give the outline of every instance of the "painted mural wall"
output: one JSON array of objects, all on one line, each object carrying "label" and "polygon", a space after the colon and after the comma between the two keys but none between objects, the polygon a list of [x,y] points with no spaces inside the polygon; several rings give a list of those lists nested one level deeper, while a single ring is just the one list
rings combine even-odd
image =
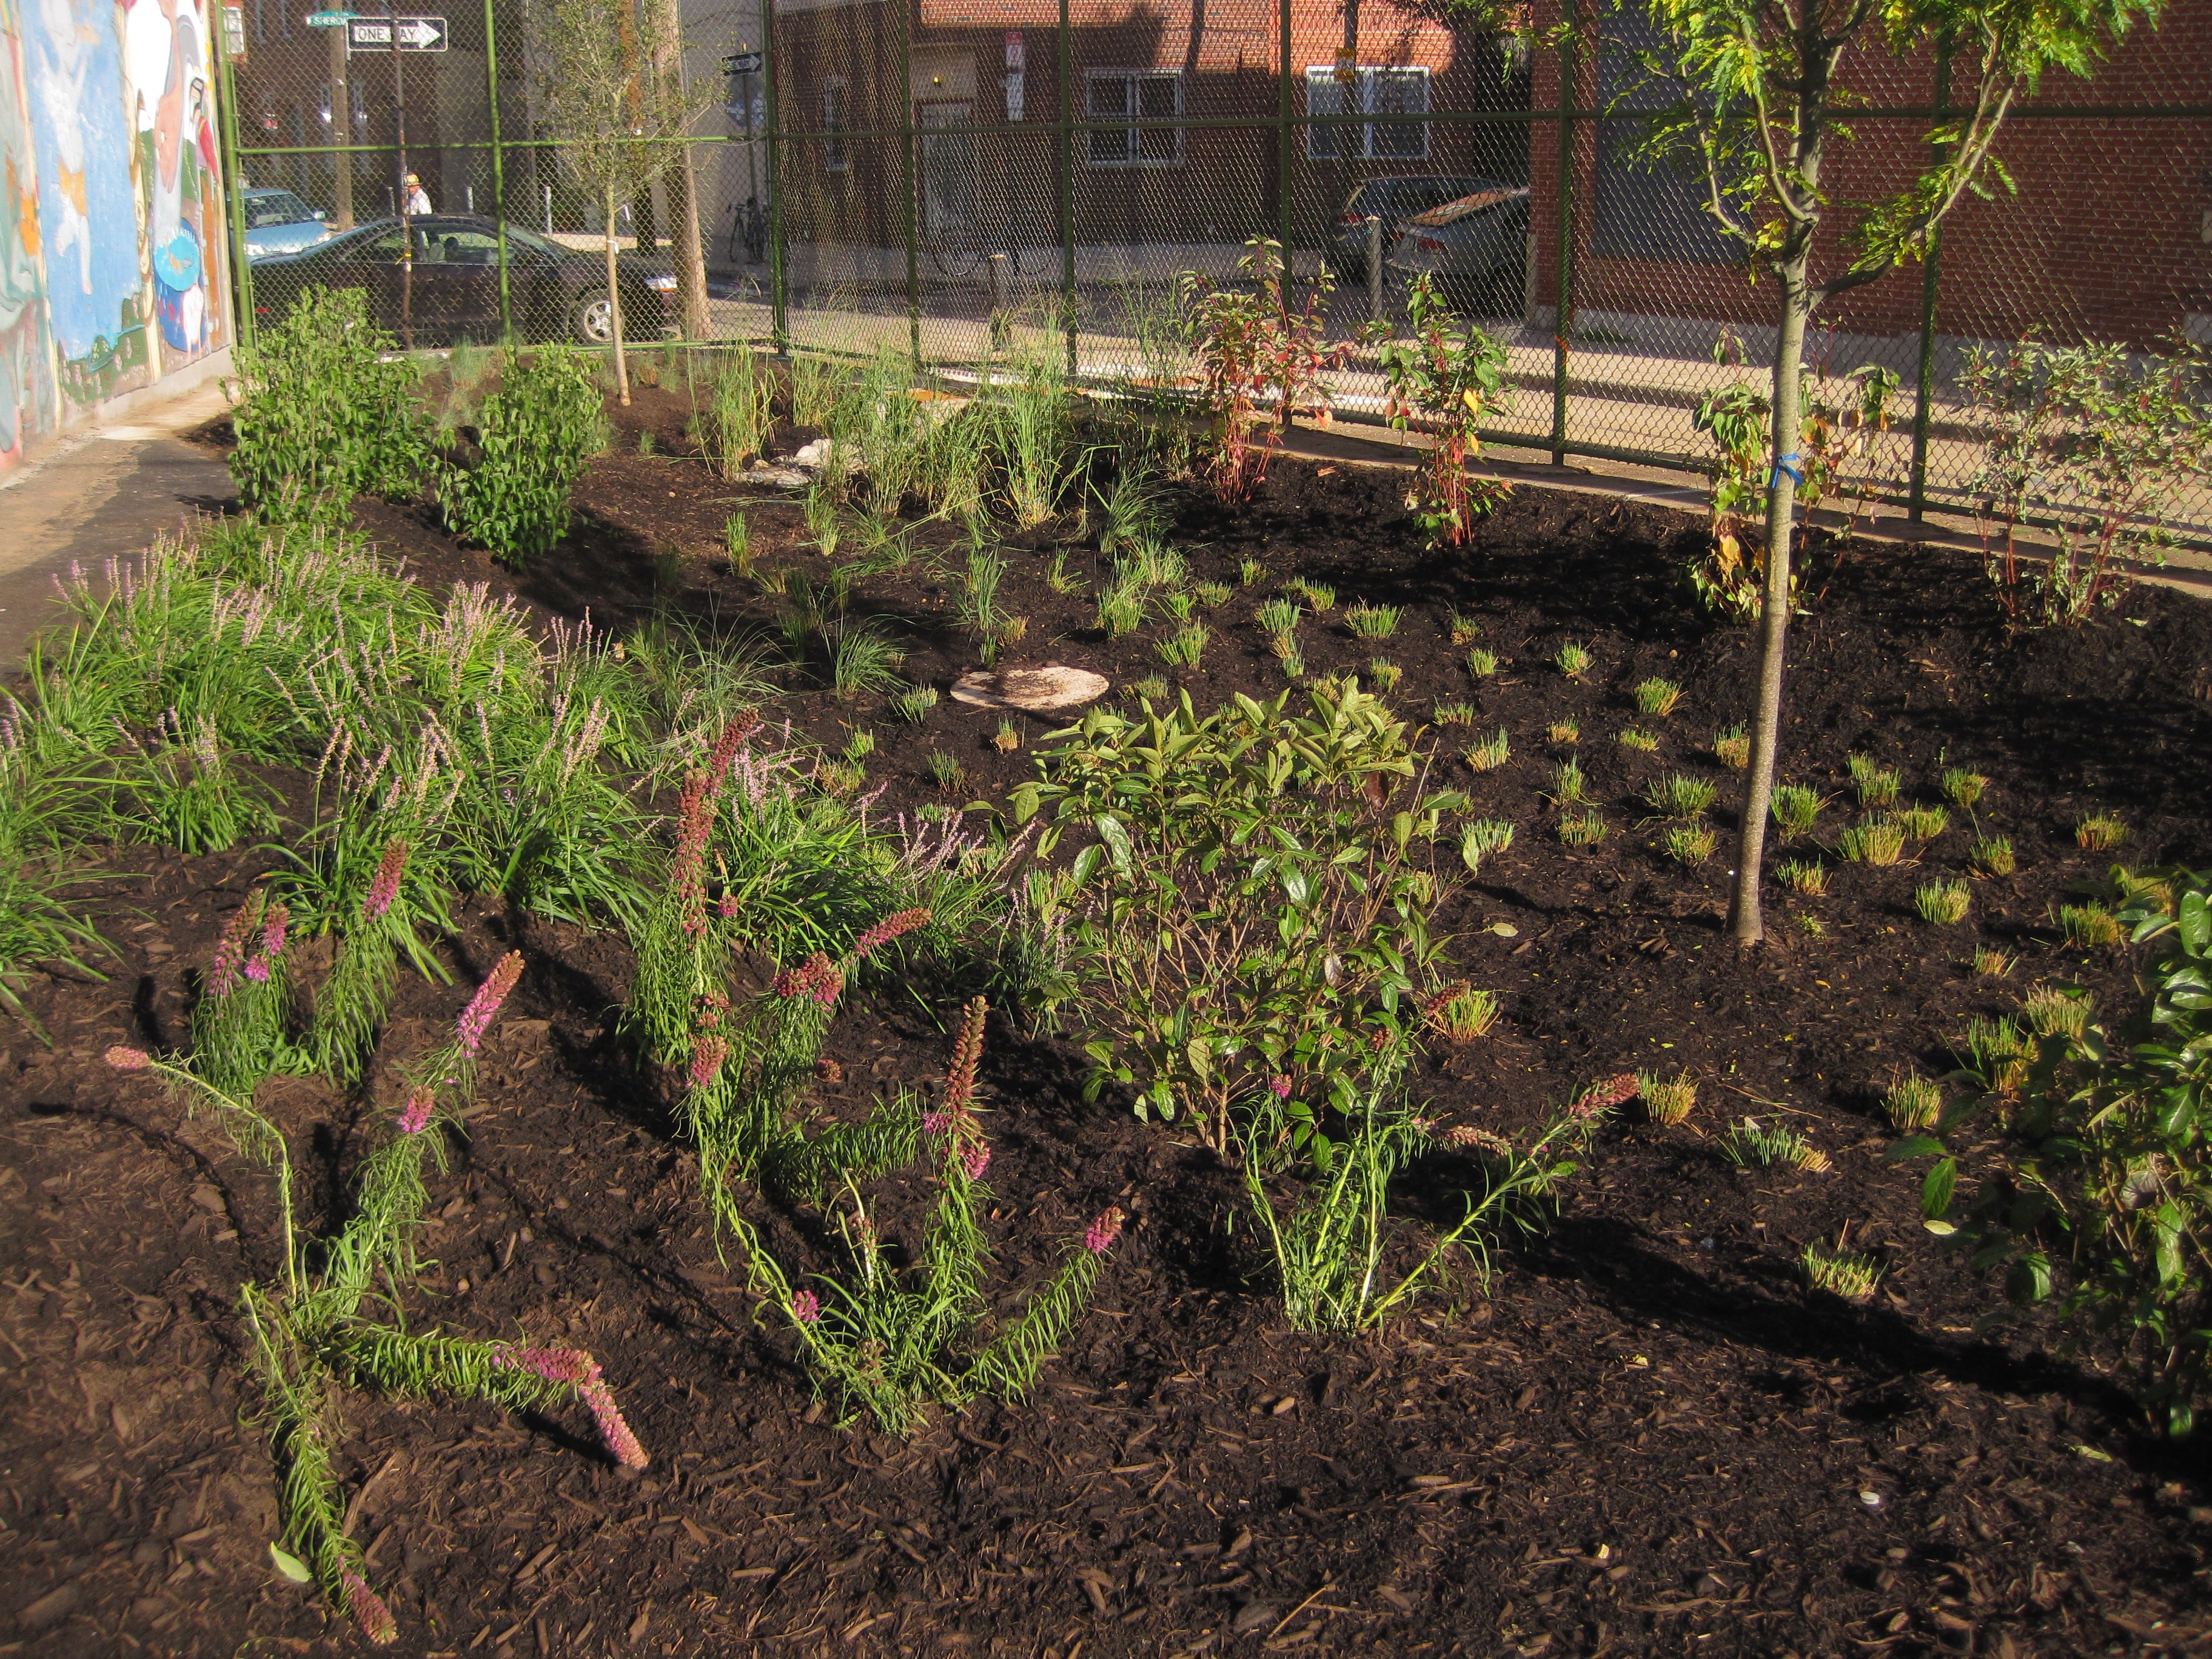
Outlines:
[{"label": "painted mural wall", "polygon": [[0,0],[0,472],[21,463],[27,443],[67,427],[94,404],[175,373],[229,343],[228,266],[215,130],[212,8],[203,0]]}]

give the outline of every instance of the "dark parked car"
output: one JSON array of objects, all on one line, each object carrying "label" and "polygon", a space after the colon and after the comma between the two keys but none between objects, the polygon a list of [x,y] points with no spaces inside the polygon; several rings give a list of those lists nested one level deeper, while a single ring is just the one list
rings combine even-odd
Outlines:
[{"label": "dark parked car", "polygon": [[[497,225],[487,217],[435,215],[367,222],[301,252],[258,261],[252,266],[255,317],[264,325],[281,319],[307,286],[365,289],[371,314],[379,325],[422,345],[495,341],[501,334]],[[611,342],[611,315],[602,249],[571,249],[510,223],[506,233],[512,314],[519,331],[530,340],[568,338],[589,346]],[[656,340],[666,332],[674,276],[664,259],[626,251],[617,255],[626,339]],[[415,245],[410,283],[403,265],[410,235]],[[410,316],[403,331],[403,296]]]},{"label": "dark parked car", "polygon": [[1352,189],[1338,216],[1330,265],[1352,284],[1365,282],[1368,239],[1365,220],[1371,215],[1382,219],[1381,239],[1386,259],[1401,220],[1484,187],[1484,180],[1472,177],[1425,176],[1367,179]]},{"label": "dark parked car", "polygon": [[1530,191],[1526,185],[1491,185],[1405,220],[1387,260],[1390,270],[1408,282],[1415,273],[1426,272],[1455,308],[1472,315],[1501,317],[1519,313],[1526,261]]}]

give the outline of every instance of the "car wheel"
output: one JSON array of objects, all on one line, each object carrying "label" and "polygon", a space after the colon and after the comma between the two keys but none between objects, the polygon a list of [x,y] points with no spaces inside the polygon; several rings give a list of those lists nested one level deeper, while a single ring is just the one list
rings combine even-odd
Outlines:
[{"label": "car wheel", "polygon": [[570,318],[572,333],[578,343],[586,346],[605,346],[612,343],[614,334],[612,302],[607,289],[589,290],[574,303]]}]

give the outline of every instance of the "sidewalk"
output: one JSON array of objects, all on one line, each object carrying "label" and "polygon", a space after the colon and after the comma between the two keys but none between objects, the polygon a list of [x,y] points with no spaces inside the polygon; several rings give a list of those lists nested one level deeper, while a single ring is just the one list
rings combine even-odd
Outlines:
[{"label": "sidewalk", "polygon": [[81,434],[33,460],[0,489],[0,664],[11,670],[20,664],[32,636],[54,616],[55,580],[78,562],[88,568],[136,553],[197,512],[222,510],[236,495],[224,465],[176,435],[222,416],[229,407],[218,385],[210,384],[189,391],[173,401],[133,410],[129,422]]}]

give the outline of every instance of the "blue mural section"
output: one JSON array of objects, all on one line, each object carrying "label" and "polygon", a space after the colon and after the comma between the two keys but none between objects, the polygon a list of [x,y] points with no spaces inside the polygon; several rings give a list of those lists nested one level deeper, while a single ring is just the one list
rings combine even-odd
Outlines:
[{"label": "blue mural section", "polygon": [[0,472],[21,462],[27,444],[105,398],[151,384],[229,343],[224,231],[216,152],[210,8],[200,0],[0,0]]}]

